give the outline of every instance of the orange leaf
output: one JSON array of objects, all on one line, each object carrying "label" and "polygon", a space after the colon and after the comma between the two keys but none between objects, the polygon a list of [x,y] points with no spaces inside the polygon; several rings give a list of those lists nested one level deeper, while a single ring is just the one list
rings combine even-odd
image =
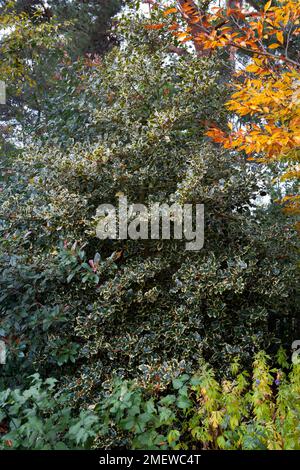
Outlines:
[{"label": "orange leaf", "polygon": [[165,25],[162,23],[159,24],[145,25],[145,29],[150,30],[157,30],[162,29]]},{"label": "orange leaf", "polygon": [[179,28],[179,24],[177,23],[172,23],[174,24],[170,25],[168,29],[171,30],[169,31],[175,30]]},{"label": "orange leaf", "polygon": [[225,136],[224,132],[217,128],[210,128],[207,132],[206,130],[206,135],[212,138],[214,142],[219,143],[224,142],[225,138]]},{"label": "orange leaf", "polygon": [[178,9],[177,11],[177,8],[173,7],[174,8],[170,8],[166,10],[165,10],[163,14],[165,15],[163,16],[166,16],[173,13],[177,13]]},{"label": "orange leaf", "polygon": [[178,40],[182,40],[181,41],[187,37],[189,35],[185,32],[184,32],[177,34],[177,36]]},{"label": "orange leaf", "polygon": [[263,31],[263,27],[262,23],[258,22],[257,24],[257,28],[258,36],[261,37],[262,37]]}]

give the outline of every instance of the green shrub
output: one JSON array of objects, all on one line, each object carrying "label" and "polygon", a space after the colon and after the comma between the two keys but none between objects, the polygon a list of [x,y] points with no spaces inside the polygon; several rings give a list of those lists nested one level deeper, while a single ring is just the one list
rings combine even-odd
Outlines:
[{"label": "green shrub", "polygon": [[14,449],[51,450],[78,449],[88,447],[96,433],[95,426],[98,422],[98,418],[89,410],[83,410],[76,414],[68,403],[70,395],[56,391],[56,380],[52,378],[42,381],[39,375],[35,374],[31,379],[31,387],[24,390],[16,389],[12,390],[8,389],[0,393],[0,427],[3,434],[0,434],[0,449]]},{"label": "green shrub", "polygon": [[111,394],[98,408],[105,425],[101,432],[109,434],[113,425],[127,436],[128,446],[134,449],[202,449],[281,450],[300,449],[300,365],[294,365],[291,372],[287,375],[280,369],[271,369],[267,362],[268,358],[264,353],[257,353],[253,365],[252,377],[245,371],[239,372],[239,362],[234,362],[231,367],[233,378],[218,381],[212,369],[206,365],[202,366],[196,375],[183,374],[173,379],[169,395],[158,394],[157,389],[143,390],[134,382],[119,381]]}]

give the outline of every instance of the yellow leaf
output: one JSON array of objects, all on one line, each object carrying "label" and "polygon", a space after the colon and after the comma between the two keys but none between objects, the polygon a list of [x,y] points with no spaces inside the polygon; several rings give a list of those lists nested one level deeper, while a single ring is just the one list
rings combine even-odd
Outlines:
[{"label": "yellow leaf", "polygon": [[267,12],[270,7],[272,3],[272,0],[269,0],[266,4],[264,8],[264,11]]},{"label": "yellow leaf", "polygon": [[259,67],[258,66],[254,64],[250,64],[250,65],[246,67],[246,70],[249,72],[254,72],[254,73],[258,71],[259,69]]},{"label": "yellow leaf", "polygon": [[284,43],[284,39],[283,32],[281,31],[279,32],[277,32],[276,35],[278,41],[282,44]]},{"label": "yellow leaf", "polygon": [[274,43],[268,46],[269,49],[274,49],[280,47],[280,44]]},{"label": "yellow leaf", "polygon": [[294,140],[298,146],[299,144],[300,146],[300,136],[296,136],[298,135],[294,136]]}]

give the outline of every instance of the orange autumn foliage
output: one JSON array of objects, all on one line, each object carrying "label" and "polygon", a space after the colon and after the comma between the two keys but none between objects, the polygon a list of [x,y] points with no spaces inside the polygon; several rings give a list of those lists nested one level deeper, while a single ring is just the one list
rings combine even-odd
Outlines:
[{"label": "orange autumn foliage", "polygon": [[[227,2],[227,8],[216,7],[207,12],[201,12],[192,0],[177,0],[177,12],[184,21],[184,28],[177,23],[173,33],[180,41],[190,40],[194,42],[196,50],[210,53],[219,48],[228,48],[232,56],[232,51],[241,50],[249,55],[249,64],[235,75],[234,91],[226,106],[233,114],[233,119],[228,124],[228,132],[212,126],[206,133],[215,141],[222,144],[228,149],[244,151],[250,159],[266,163],[280,161],[287,162],[288,167],[283,175],[282,180],[300,180],[300,62],[290,55],[291,44],[300,34],[300,0],[282,0],[273,5],[272,0],[268,1],[261,11],[242,7],[242,2]],[[290,213],[300,213],[300,196],[294,195],[283,199],[285,210]],[[237,117],[247,121],[238,128]]]}]

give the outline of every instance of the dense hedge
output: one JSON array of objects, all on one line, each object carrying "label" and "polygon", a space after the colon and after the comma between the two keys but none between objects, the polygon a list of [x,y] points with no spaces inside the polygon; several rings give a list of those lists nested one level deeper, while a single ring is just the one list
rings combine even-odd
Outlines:
[{"label": "dense hedge", "polygon": [[[119,374],[131,377],[144,373],[150,376],[169,367],[177,369],[192,367],[202,355],[215,364],[222,364],[225,358],[238,354],[248,360],[256,350],[276,345],[281,340],[291,342],[296,314],[296,281],[293,244],[293,230],[275,209],[257,208],[254,199],[268,180],[257,169],[209,144],[202,134],[201,122],[208,114],[222,121],[221,105],[224,98],[219,73],[212,59],[168,60],[164,68],[165,53],[159,49],[150,52],[146,45],[124,51],[114,51],[85,78],[97,93],[99,106],[94,112],[95,127],[99,132],[98,142],[91,147],[86,143],[63,152],[55,148],[41,149],[29,148],[10,163],[5,174],[6,182],[0,196],[2,204],[1,227],[1,334],[8,344],[8,361],[1,382],[20,381],[23,373],[39,371],[44,375],[64,374],[77,390],[79,396],[99,387],[116,369]],[[205,247],[199,252],[187,252],[182,241],[100,241],[95,237],[96,209],[102,202],[117,203],[119,191],[127,195],[129,201],[150,204],[156,202],[204,203],[205,207]],[[15,366],[19,368],[20,376],[14,375]],[[93,268],[89,260],[95,260]]]}]

